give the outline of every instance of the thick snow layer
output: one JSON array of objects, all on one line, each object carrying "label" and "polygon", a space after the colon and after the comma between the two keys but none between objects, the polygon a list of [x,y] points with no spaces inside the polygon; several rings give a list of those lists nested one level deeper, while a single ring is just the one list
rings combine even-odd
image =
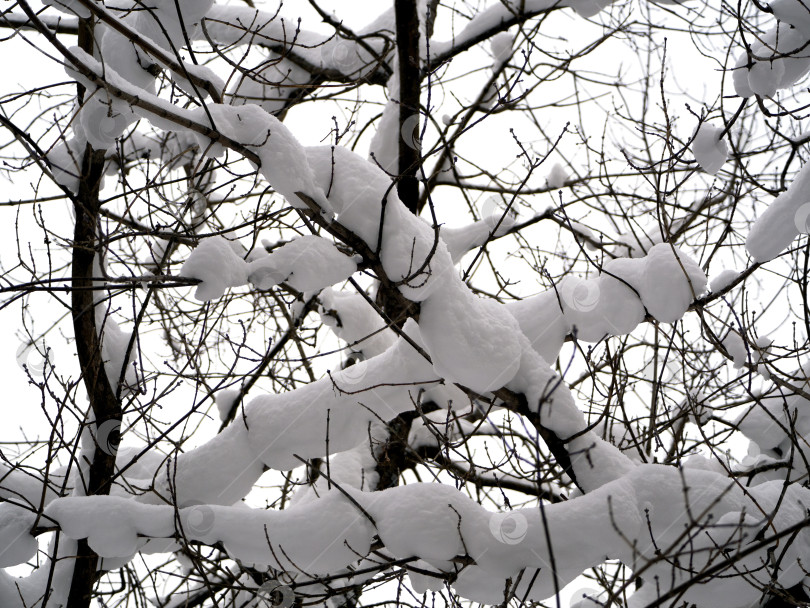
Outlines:
[{"label": "thick snow layer", "polygon": [[91,14],[90,10],[84,6],[77,0],[43,0],[44,5],[53,7],[69,15],[87,19]]},{"label": "thick snow layer", "polygon": [[750,69],[748,76],[748,83],[751,90],[754,94],[768,97],[774,95],[779,88],[780,83],[784,75],[785,67],[783,61],[757,61]]},{"label": "thick snow layer", "polygon": [[0,503],[0,568],[10,567],[26,562],[36,554],[37,548],[37,540],[29,534],[36,518],[36,512],[16,505],[9,502]]},{"label": "thick snow layer", "polygon": [[642,300],[649,313],[661,322],[674,323],[683,316],[695,298],[703,294],[707,287],[707,279],[699,265],[691,258],[670,244],[663,243],[653,247],[645,258],[646,262],[644,282],[641,287]]},{"label": "thick snow layer", "polygon": [[[771,570],[758,567],[767,556],[767,545],[729,564],[726,554],[746,549],[766,524],[769,536],[804,520],[810,501],[810,491],[795,484],[788,487],[777,481],[746,489],[714,471],[656,465],[634,467],[590,493],[559,503],[509,511],[493,514],[450,486],[416,483],[378,492],[364,492],[345,486],[351,500],[336,490],[280,511],[248,509],[242,505],[182,507],[142,505],[130,499],[102,497],[56,499],[45,514],[57,521],[68,538],[84,538],[103,555],[122,556],[136,549],[150,537],[167,538],[179,532],[188,539],[210,544],[220,541],[231,556],[244,562],[271,566],[295,572],[324,573],[348,566],[367,553],[376,534],[389,554],[398,559],[418,558],[436,572],[455,573],[454,557],[467,555],[474,560],[452,584],[456,592],[473,602],[498,603],[508,577],[517,582],[523,569],[530,573],[531,585],[517,586],[532,600],[544,600],[590,567],[613,557],[632,567],[644,563],[656,593],[663,593],[691,577],[694,571],[726,562],[727,571],[688,589],[683,601],[713,608],[738,608],[758,600],[758,588],[740,579],[742,573],[763,583],[771,581]],[[790,542],[784,564],[797,564],[810,558],[809,533],[805,528]],[[683,545],[689,543],[690,569],[656,557]],[[789,588],[805,576],[797,567],[785,567],[774,574],[778,583]],[[631,604],[641,606],[647,597],[643,587]],[[555,570],[551,572],[552,552]]]},{"label": "thick snow layer", "polygon": [[377,249],[380,221],[380,208],[384,199],[386,200],[386,217],[389,208],[401,204],[397,198],[395,185],[383,171],[362,157],[342,147],[319,146],[306,148],[307,160],[315,173],[317,182],[322,189],[329,193],[329,201],[338,216],[338,221],[368,244],[373,249]]},{"label": "thick snow layer", "polygon": [[137,10],[139,4],[137,0],[130,3],[125,1],[124,5],[130,4],[128,8],[132,10],[131,21],[141,36],[149,39],[165,50],[178,49],[185,46],[184,29],[193,39],[202,19],[213,5],[213,0],[182,0],[178,2],[171,0],[151,0],[148,10]]},{"label": "thick snow layer", "polygon": [[341,253],[332,242],[314,235],[308,235],[293,240],[267,255],[257,256],[249,263],[236,253],[240,246],[219,236],[207,238],[193,251],[181,269],[181,276],[199,279],[204,282],[197,287],[195,298],[206,301],[223,296],[226,288],[244,285],[249,281],[261,289],[268,289],[283,281],[302,292],[317,291],[332,284],[345,280],[356,271],[357,265],[353,259]]},{"label": "thick snow layer", "polygon": [[373,530],[371,523],[340,492],[330,492],[316,501],[293,505],[284,511],[243,509],[231,507],[212,507],[211,529],[202,534],[191,533],[204,542],[223,541],[226,551],[243,561],[296,571],[300,569],[308,573],[328,573],[352,562],[369,551]]},{"label": "thick snow layer", "polygon": [[235,81],[234,85],[228,92],[226,98],[232,101],[232,105],[241,105],[249,103],[257,103],[268,112],[275,115],[286,109],[291,98],[298,94],[302,85],[308,84],[311,74],[289,59],[270,51],[267,54],[267,66],[243,74]]},{"label": "thick snow layer", "polygon": [[[326,191],[340,222],[375,249],[382,231],[381,260],[389,280],[400,281],[399,289],[409,299],[421,302],[420,325],[427,349],[439,374],[478,391],[493,390],[508,382],[516,371],[520,361],[519,328],[504,307],[474,297],[458,276],[445,243],[431,226],[408,211],[397,197],[390,179],[381,169],[343,148],[308,148],[309,163],[315,169],[320,186]],[[384,211],[383,230],[379,224]]]},{"label": "thick snow layer", "polygon": [[66,606],[77,548],[77,543],[63,535],[53,535],[46,552],[47,556],[54,556],[54,560],[44,556],[40,558],[39,567],[26,577],[13,577],[0,568],[0,604],[5,608],[28,608],[41,605],[44,589],[49,589],[48,606]]},{"label": "thick snow layer", "polygon": [[59,523],[61,529],[70,537],[76,539],[87,538],[91,548],[103,557],[123,557],[132,556],[147,541],[139,535],[159,537],[170,536],[174,530],[170,509],[161,516],[161,507],[141,504],[131,499],[109,496],[101,500],[91,497],[60,498],[51,502],[45,509],[45,516]]},{"label": "thick snow layer", "polygon": [[56,521],[67,536],[76,539],[87,538],[89,544],[101,557],[125,557],[133,555],[147,541],[146,537],[165,538],[178,533],[188,540],[197,540],[210,544],[221,541],[228,552],[242,561],[293,570],[300,568],[307,572],[324,573],[349,564],[359,555],[368,554],[372,533],[371,523],[358,513],[357,509],[338,492],[331,492],[317,501],[292,506],[284,511],[248,509],[242,506],[196,505],[178,509],[167,505],[145,505],[130,499],[109,496],[56,499],[46,508],[46,516]]},{"label": "thick snow layer", "polygon": [[[139,41],[177,54],[177,50],[185,46],[185,31],[193,35],[203,16],[213,4],[213,0],[173,2],[154,0],[148,11],[138,10],[137,2],[121,2],[116,8],[124,11],[120,22],[135,33]],[[128,36],[111,27],[99,28],[100,55],[104,57],[103,69],[84,53],[76,53],[85,63],[109,82],[119,85],[124,83],[147,94],[153,94],[155,77],[146,67],[161,64],[143,50],[140,45],[133,44]],[[90,84],[87,98],[78,113],[78,123],[89,143],[96,149],[107,149],[113,147],[126,128],[137,119],[128,103],[113,98],[105,91]],[[200,92],[186,81],[185,75],[189,74],[209,80],[215,87],[221,89],[224,85],[208,67],[184,63],[183,74],[172,73],[177,83],[192,96]],[[53,4],[61,9],[88,17],[89,11],[74,0],[54,0]],[[101,7],[97,9],[111,19],[120,18]],[[71,75],[82,82],[83,78],[68,70]]]},{"label": "thick snow layer", "polygon": [[[368,425],[381,420],[389,421],[399,414],[413,409],[413,402],[421,386],[435,383],[437,379],[430,365],[403,339],[399,339],[394,346],[382,354],[339,371],[334,371],[328,376],[291,392],[255,397],[245,409],[248,445],[253,454],[269,467],[277,469],[291,469],[301,464],[300,458],[312,458],[353,448],[368,438]],[[220,435],[229,435],[230,428],[245,427],[238,422]],[[416,330],[410,322],[407,327],[408,331]]]},{"label": "thick snow layer", "polygon": [[514,377],[520,365],[522,350],[520,328],[517,322],[503,305],[476,297],[461,281],[454,272],[433,295],[421,304],[419,327],[427,349],[432,358],[437,373],[444,378],[461,384],[481,393],[502,387]]},{"label": "thick snow layer", "polygon": [[496,2],[489,2],[487,8],[479,12],[464,28],[461,32],[455,34],[452,41],[431,41],[430,48],[431,56],[437,56],[455,47],[466,45],[471,41],[498,27],[503,23],[512,19],[515,14],[521,12],[530,13],[568,7],[572,8],[582,17],[591,18],[615,0],[500,0]]},{"label": "thick snow layer", "polygon": [[387,95],[388,99],[370,145],[369,154],[370,160],[381,168],[392,177],[399,175],[399,145],[401,136],[408,139],[404,140],[415,149],[420,147],[419,137],[419,115],[409,118],[400,128],[400,101],[399,84],[400,76],[398,58],[392,61],[393,72],[387,83]]},{"label": "thick snow layer", "polygon": [[263,466],[258,453],[250,446],[248,433],[242,418],[238,417],[236,422],[201,446],[178,455],[163,465],[155,476],[151,475],[141,479],[128,480],[136,487],[153,487],[162,498],[148,493],[138,499],[142,502],[160,504],[175,497],[178,505],[201,504],[213,504],[228,505],[234,503],[247,495],[263,472]]},{"label": "thick snow layer", "polygon": [[644,304],[643,277],[647,270],[646,258],[642,258],[643,262],[627,258],[619,258],[605,263],[597,283],[599,304],[598,313],[604,321],[603,329],[612,335],[623,335],[631,332],[644,319]]},{"label": "thick snow layer", "polygon": [[530,409],[535,412],[540,411],[540,422],[543,426],[552,430],[564,439],[585,429],[584,417],[576,406],[570,389],[542,358],[541,356],[531,349],[523,349],[521,365],[518,372],[512,380],[505,386],[509,389],[525,395]]},{"label": "thick snow layer", "polygon": [[569,178],[568,174],[560,163],[555,163],[548,175],[547,180],[549,188],[556,189],[563,188],[566,182]]},{"label": "thick snow layer", "polygon": [[806,0],[774,0],[769,6],[775,18],[791,25],[798,29],[810,38],[810,12],[808,8]]},{"label": "thick snow layer", "polygon": [[[441,316],[442,301],[449,305],[462,301],[476,302],[456,277],[451,256],[436,230],[409,212],[396,197],[391,180],[381,169],[343,148],[320,147],[305,151],[282,123],[256,106],[236,107],[210,104],[207,109],[220,133],[247,146],[255,146],[261,159],[261,171],[268,181],[294,205],[301,206],[306,203],[295,194],[301,192],[312,198],[324,213],[337,212],[339,221],[375,249],[382,232],[381,255],[383,266],[390,279],[400,282],[399,288],[409,299],[425,302],[427,308],[426,322],[431,324],[431,317]],[[470,350],[466,357],[476,359],[476,365],[461,365],[456,352],[447,352],[443,344],[431,343],[427,347],[436,351],[435,364],[457,378],[465,378],[476,390],[490,390],[498,387],[493,382],[509,380],[509,372],[516,370],[519,350],[516,346],[516,331],[509,335],[500,334],[509,324],[507,313],[480,302],[473,306],[475,320],[498,320],[491,330],[484,329],[483,333],[497,338],[493,344],[482,338],[474,324],[457,320],[452,329],[453,334],[463,336],[465,345],[481,345],[482,351]],[[222,296],[226,287],[245,283],[245,263],[235,254],[227,250],[223,240],[207,239],[191,256],[181,271],[181,275],[200,279],[204,282],[197,288],[197,298],[207,300]],[[492,360],[506,366],[489,375],[486,380],[468,370],[479,371]],[[201,109],[186,113],[202,123],[208,116]],[[426,302],[441,285],[443,295]],[[217,144],[208,152],[216,155]]]},{"label": "thick snow layer", "polygon": [[[178,115],[187,120],[196,121],[198,115],[193,111],[181,108],[167,100],[158,97],[144,87],[132,82],[124,75],[118,74],[114,69],[102,64],[93,57],[75,45],[69,48],[70,53],[87,69],[97,77],[135,97],[152,104],[171,115]],[[120,123],[122,117],[133,121],[137,116],[148,118],[156,127],[171,131],[178,130],[176,123],[158,114],[137,106],[132,106],[132,113],[115,111],[114,131],[108,123],[103,123],[107,132],[101,136],[108,139],[111,133],[118,131],[123,132],[127,125]],[[65,68],[67,75],[85,86],[88,91],[88,95],[93,96],[98,88],[93,81],[74,68],[72,64],[66,63]],[[82,147],[86,135],[80,125]]]},{"label": "thick snow layer", "polygon": [[203,240],[192,252],[184,264],[180,272],[180,276],[198,279],[202,281],[196,288],[195,296],[198,300],[207,301],[221,297],[227,288],[244,285],[248,282],[248,264],[238,255],[234,251],[233,245],[222,236],[214,236]]},{"label": "thick snow layer", "polygon": [[224,421],[227,420],[234,403],[240,392],[238,389],[225,389],[217,392],[215,399],[220,421]]},{"label": "thick snow layer", "polygon": [[570,325],[565,319],[557,293],[552,289],[540,293],[524,300],[509,302],[506,306],[510,313],[516,318],[523,333],[528,339],[532,347],[536,351],[547,361],[555,361],[570,329]]},{"label": "thick snow layer", "polygon": [[132,338],[132,333],[123,331],[117,323],[103,306],[96,306],[96,326],[101,337],[102,351],[102,357],[105,363],[105,370],[112,389],[117,392],[119,380],[123,375],[125,392],[135,389],[140,381],[134,362],[139,359],[137,349],[137,339],[130,350],[130,342]]},{"label": "thick snow layer", "polygon": [[[153,93],[155,92],[155,77],[146,70],[145,66],[156,63],[154,59],[147,55],[135,45],[122,33],[112,28],[104,28],[101,34],[100,45],[101,55],[104,59],[105,66],[133,85]],[[122,20],[129,27],[137,31],[137,19],[132,14]],[[143,32],[139,32],[139,37],[144,38]],[[150,40],[156,46],[160,46]]]},{"label": "thick snow layer", "polygon": [[294,288],[303,292],[317,291],[325,287],[345,280],[356,271],[357,266],[353,259],[340,252],[332,242],[314,235],[308,235],[294,239],[267,255],[253,260],[248,267],[248,280],[261,289],[268,289],[284,280]]},{"label": "thick snow layer", "polygon": [[107,92],[97,88],[83,105],[78,115],[80,125],[87,140],[96,150],[106,150],[115,146],[115,140],[121,136],[127,127],[137,120],[129,105],[110,96]]},{"label": "thick snow layer", "polygon": [[[344,147],[324,147],[307,148],[308,159],[316,174],[318,183],[329,195],[329,200],[338,215],[338,221],[363,240],[372,249],[378,249],[379,236],[382,232],[381,256],[384,269],[392,281],[403,281],[398,287],[406,297],[416,301],[424,300],[452,271],[452,261],[443,242],[431,226],[408,211],[396,195],[395,185],[383,170]],[[383,230],[379,226],[384,215]]]},{"label": "thick snow layer", "polygon": [[46,154],[46,159],[56,182],[75,194],[78,192],[79,178],[86,145],[86,140],[82,132],[81,136],[77,135],[65,141],[61,140]]},{"label": "thick snow layer", "polygon": [[[257,105],[231,106],[219,104],[208,104],[205,109],[200,108],[192,112],[199,123],[206,124],[208,115],[213,117],[215,129],[220,133],[250,148],[254,148],[261,160],[260,172],[276,190],[285,197],[290,204],[297,208],[309,209],[307,205],[296,193],[301,192],[315,201],[322,213],[331,215],[331,207],[322,189],[316,184],[313,172],[309,165],[305,151],[286,125]],[[208,145],[203,143],[201,149],[206,149]],[[217,151],[215,145],[212,154],[216,155]]]},{"label": "thick snow layer", "polygon": [[702,169],[708,173],[713,175],[717,173],[725,162],[728,154],[726,142],[720,138],[721,129],[704,122],[698,128],[693,137],[692,147],[691,148],[696,160]]},{"label": "thick snow layer", "polygon": [[398,287],[405,297],[414,301],[423,301],[455,275],[452,259],[444,242],[436,231],[423,220],[413,215],[397,198],[394,203],[386,206],[381,256],[384,268],[389,278],[401,282]]},{"label": "thick snow layer", "polygon": [[[245,45],[255,44],[257,40],[263,40],[274,46],[284,48],[283,54],[290,50],[311,65],[335,71],[360,80],[378,69],[378,61],[375,57],[386,58],[384,53],[385,41],[381,36],[364,36],[379,31],[394,32],[395,28],[393,9],[385,10],[367,26],[356,31],[358,36],[363,36],[364,45],[360,45],[357,41],[337,36],[314,32],[303,28],[297,19],[279,16],[275,10],[261,11],[246,6],[215,4],[206,14],[205,22],[206,32],[213,40],[228,45],[240,44]],[[200,31],[197,38],[204,38]],[[368,52],[367,48],[372,48],[373,54]]]},{"label": "thick snow layer", "polygon": [[[31,506],[38,505],[43,496],[44,480],[30,472],[23,469],[12,468],[4,463],[0,462],[0,498],[6,500],[12,500],[19,503],[26,503]],[[55,489],[49,485],[44,490],[45,503],[56,497]]]},{"label": "thick snow layer", "polygon": [[774,258],[787,248],[797,235],[810,233],[810,167],[808,163],[800,171],[787,190],[779,195],[756,221],[746,240],[746,248],[754,260],[761,263],[766,262]]},{"label": "thick snow layer", "polygon": [[378,463],[372,446],[384,445],[389,436],[389,431],[379,422],[372,425],[368,433],[370,439],[349,450],[344,451],[327,458],[329,463],[322,462],[319,471],[319,475],[315,483],[302,486],[293,496],[291,504],[310,502],[330,491],[338,491],[336,487],[349,487],[362,491],[376,491],[379,478],[376,468]]},{"label": "thick snow layer", "polygon": [[568,442],[569,438],[577,437],[567,446],[578,485],[586,491],[591,491],[630,471],[635,465],[614,446],[604,441],[589,429],[584,417],[577,407],[572,394],[566,383],[553,371],[536,351],[524,347],[519,373],[506,387],[525,395],[530,409],[539,413],[539,421],[542,426],[552,431],[564,442]]},{"label": "thick snow layer", "polygon": [[357,292],[344,292],[327,288],[319,296],[322,322],[331,328],[336,335],[349,345],[352,351],[361,353],[365,359],[381,354],[394,343],[396,336],[393,331],[387,328],[386,323],[370,303]]},{"label": "thick snow layer", "polygon": [[[742,97],[750,97],[754,95],[771,96],[778,90],[791,87],[805,75],[810,67],[810,53],[807,49],[807,43],[810,38],[810,32],[806,26],[807,8],[795,0],[773,2],[773,11],[778,20],[775,26],[752,42],[750,53],[744,51],[739,55],[735,68],[732,73],[736,93]],[[757,57],[750,66],[748,57]],[[781,19],[780,14],[786,18]]]},{"label": "thick snow layer", "polygon": [[[807,400],[799,394],[790,393],[773,385],[766,394],[757,396],[756,403],[740,415],[735,422],[741,432],[759,447],[763,454],[776,457],[780,460],[789,457],[793,450],[791,437],[796,436],[810,438],[810,408]],[[810,388],[808,382],[801,382],[798,387],[807,392]],[[807,367],[806,363],[803,370],[799,370],[799,374],[807,374]],[[795,465],[800,470],[804,468],[804,464],[800,462]]]},{"label": "thick snow layer", "polygon": [[[123,445],[118,448],[116,456],[116,467],[119,469],[127,468],[123,475],[124,479],[147,478],[151,478],[160,467],[166,462],[167,458],[165,455],[155,450],[151,450],[145,446]],[[117,491],[118,486],[114,486],[111,492]]]},{"label": "thick snow layer", "polygon": [[502,32],[490,38],[490,48],[494,59],[493,70],[501,69],[499,68],[508,61],[512,53],[512,48],[514,40],[514,36],[507,32]]},{"label": "thick snow layer", "polygon": [[736,280],[740,274],[738,271],[730,269],[726,269],[722,271],[710,281],[710,290],[715,293],[721,291]]},{"label": "thick snow layer", "polygon": [[442,227],[439,234],[446,245],[454,264],[458,264],[466,253],[485,244],[490,238],[499,237],[507,233],[515,224],[515,217],[498,205],[485,204],[483,211],[484,219],[459,228]]},{"label": "thick snow layer", "polygon": [[599,277],[584,279],[572,275],[565,278],[556,288],[507,306],[514,316],[535,350],[549,361],[556,359],[566,335],[576,330],[577,339],[596,342],[607,335],[621,335],[631,332],[644,318],[644,309],[660,321],[670,323],[678,320],[684,315],[695,298],[705,292],[707,285],[706,276],[694,260],[678,249],[665,242],[652,247],[644,258],[619,258],[606,262]]}]

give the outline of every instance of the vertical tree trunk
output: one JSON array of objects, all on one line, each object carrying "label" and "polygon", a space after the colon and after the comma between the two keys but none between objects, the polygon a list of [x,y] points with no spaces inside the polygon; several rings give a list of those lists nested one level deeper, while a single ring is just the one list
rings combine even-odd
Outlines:
[{"label": "vertical tree trunk", "polygon": [[[79,191],[75,205],[76,224],[74,234],[72,273],[72,299],[71,303],[76,345],[83,380],[97,426],[111,420],[121,422],[121,406],[110,384],[104,366],[98,332],[95,321],[93,270],[97,246],[97,228],[99,205],[99,187],[103,173],[104,151],[95,151],[88,145],[84,157]],[[77,553],[68,601],[68,608],[87,608],[90,604],[94,584],[98,577],[97,556],[87,544],[86,539],[78,542]],[[109,493],[109,484],[114,472],[116,445],[114,441],[105,443],[105,450],[96,446],[85,491],[87,495]]]},{"label": "vertical tree trunk", "polygon": [[[73,241],[71,306],[74,332],[82,377],[97,427],[111,420],[120,423],[122,416],[121,405],[108,379],[102,358],[101,343],[96,322],[93,274],[95,258],[98,253],[97,228],[100,208],[99,191],[104,169],[105,150],[95,150],[88,144],[84,153],[78,193],[74,201],[74,208],[76,221]],[[77,542],[77,552],[67,604],[68,608],[88,608],[91,602],[94,585],[98,577],[98,557],[85,540]],[[117,442],[105,441],[104,450],[96,446],[90,467],[85,494],[109,494],[110,482],[114,474]],[[79,33],[80,46],[88,53],[93,54],[93,30],[91,21],[80,20]],[[84,98],[84,91],[80,84],[78,94],[80,101]]]},{"label": "vertical tree trunk", "polygon": [[421,81],[419,53],[419,23],[416,0],[396,0],[395,5],[397,48],[399,69],[400,107],[399,125],[400,129],[398,155],[399,159],[397,188],[400,199],[415,214],[418,210],[419,190],[418,172],[421,160],[419,144],[420,122],[419,118]]}]

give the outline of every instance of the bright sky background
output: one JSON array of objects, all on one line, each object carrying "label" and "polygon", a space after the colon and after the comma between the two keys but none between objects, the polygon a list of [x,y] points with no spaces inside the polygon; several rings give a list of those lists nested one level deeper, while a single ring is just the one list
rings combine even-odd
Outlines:
[{"label": "bright sky background", "polygon": [[[40,407],[42,397],[39,388],[30,385],[20,366],[20,307],[13,304],[0,312],[0,369],[5,370],[3,375],[5,398],[0,403],[0,441],[47,435],[48,423]],[[697,111],[700,99],[715,99],[720,79],[715,64],[697,51],[687,35],[679,36],[669,34],[668,51],[670,70],[668,75],[682,87],[687,87],[693,98],[690,103]],[[4,93],[68,79],[61,67],[36,55],[26,43],[19,39],[4,43]],[[32,247],[42,247],[42,232],[31,223],[30,207],[26,206],[19,217],[20,225],[15,224],[17,210],[13,207],[0,210],[0,257],[5,268],[12,267],[17,256],[16,242],[18,227],[21,234],[30,238]],[[325,104],[320,112],[307,103],[304,110],[290,112],[285,122],[305,145],[319,145],[332,127],[333,104]],[[487,127],[478,131],[481,157],[503,156],[505,160],[514,156],[514,144],[508,128],[515,126],[514,118],[507,113],[490,119]],[[352,28],[358,29],[386,5],[381,2],[342,2],[334,0],[321,5],[338,9],[340,17]],[[592,40],[600,31],[599,27],[583,25],[583,21],[569,11],[563,11],[547,24],[556,26],[555,31],[569,37],[575,43]],[[589,60],[593,69],[615,71],[620,61],[635,70],[637,60],[617,41],[608,44],[596,57]],[[32,309],[27,312],[36,319],[36,329],[41,331],[69,311],[44,295],[31,298]],[[30,198],[31,190],[27,182],[38,178],[35,172],[14,176],[14,183],[2,185],[8,197]],[[52,350],[57,365],[75,358],[75,353],[64,337],[53,334],[45,342]],[[49,216],[58,215],[63,223],[65,234],[72,232],[72,218],[64,201],[43,204],[43,212]],[[463,65],[489,65],[490,60],[482,48],[467,53],[455,60]],[[305,19],[301,27],[329,31],[329,27],[319,25],[317,16],[307,9],[311,18]],[[452,200],[440,208],[440,221],[453,224]],[[570,114],[575,110],[559,110],[559,130],[569,117],[575,123],[579,118]],[[283,14],[291,17],[298,6],[306,6],[307,2],[286,2]],[[38,365],[41,359],[32,353],[28,364]],[[577,150],[567,149],[561,152],[576,159]],[[27,32],[26,36],[33,40],[39,40],[38,34]],[[601,124],[593,124],[594,134],[601,132]],[[546,173],[553,165],[553,156],[546,167]],[[69,301],[69,294],[62,294],[63,301]],[[436,111],[440,115],[448,111],[440,108]],[[553,204],[549,197],[542,205]],[[446,38],[439,32],[438,39]]]}]

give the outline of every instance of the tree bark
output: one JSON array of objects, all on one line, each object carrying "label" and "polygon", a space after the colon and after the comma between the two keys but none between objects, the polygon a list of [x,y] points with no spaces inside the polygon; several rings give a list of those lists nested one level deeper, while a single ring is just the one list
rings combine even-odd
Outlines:
[{"label": "tree bark", "polygon": [[417,213],[419,197],[419,183],[417,175],[421,160],[419,144],[420,122],[420,99],[421,81],[419,51],[419,23],[416,0],[395,0],[395,10],[400,97],[399,118],[400,134],[398,152],[398,179],[397,190],[400,199],[411,212]]},{"label": "tree bark", "polygon": [[[98,253],[97,228],[100,208],[99,191],[104,171],[105,150],[94,150],[88,143],[83,158],[78,194],[74,200],[75,224],[73,241],[71,309],[74,331],[82,378],[94,416],[96,428],[109,421],[120,422],[122,417],[121,405],[107,377],[101,350],[101,343],[96,325],[93,273],[95,257]],[[76,555],[67,604],[68,608],[89,608],[94,587],[99,575],[97,554],[91,549],[85,539],[78,541]],[[85,491],[86,495],[109,494],[110,482],[114,475],[118,441],[107,441],[105,437],[103,450],[96,444]],[[93,21],[81,19],[79,23],[78,34],[80,48],[93,54]],[[80,102],[84,97],[84,88],[79,84],[78,95]]]},{"label": "tree bark", "polygon": [[[97,246],[96,228],[98,220],[100,183],[103,173],[104,151],[95,151],[88,145],[84,157],[79,190],[74,207],[76,218],[74,234],[72,274],[72,315],[77,349],[83,381],[86,389],[97,427],[108,421],[120,421],[122,416],[121,407],[107,376],[102,357],[100,341],[95,320],[93,272]],[[89,608],[95,582],[98,577],[98,557],[84,539],[77,544],[77,552],[68,600],[68,608]],[[85,491],[87,495],[108,494],[110,481],[113,477],[117,444],[113,441],[105,441],[105,450],[96,446]]]}]

